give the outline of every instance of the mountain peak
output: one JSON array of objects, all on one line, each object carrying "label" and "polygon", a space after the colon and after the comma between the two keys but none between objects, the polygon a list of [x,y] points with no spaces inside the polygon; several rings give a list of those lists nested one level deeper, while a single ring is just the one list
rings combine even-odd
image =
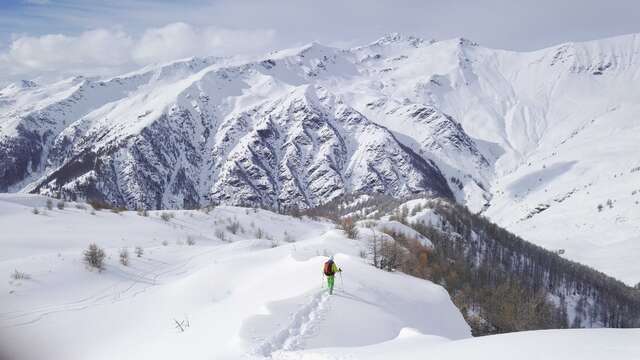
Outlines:
[{"label": "mountain peak", "polygon": [[402,43],[406,43],[414,47],[417,47],[425,43],[431,44],[435,42],[435,40],[426,41],[423,39],[415,36],[402,34],[398,32],[392,32],[386,34],[369,45],[377,45],[381,46]]}]

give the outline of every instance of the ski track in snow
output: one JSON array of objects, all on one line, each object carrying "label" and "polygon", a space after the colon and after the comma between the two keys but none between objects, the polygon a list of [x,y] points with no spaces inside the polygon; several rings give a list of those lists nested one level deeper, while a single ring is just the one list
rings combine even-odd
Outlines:
[{"label": "ski track in snow", "polygon": [[[94,295],[77,300],[61,304],[43,306],[29,311],[13,311],[0,313],[0,329],[4,329],[34,324],[47,316],[63,312],[74,311],[80,311],[91,307],[128,300],[133,298],[140,294],[145,292],[150,288],[162,285],[161,278],[165,276],[178,276],[187,273],[189,269],[185,269],[193,260],[199,257],[210,254],[220,249],[220,245],[212,249],[190,256],[174,265],[168,268],[159,266],[143,274],[126,274],[132,275],[132,281],[127,284],[118,284],[112,285]],[[155,261],[164,265],[168,263],[152,259],[146,259],[151,261]],[[134,290],[138,285],[142,285],[142,288]]]},{"label": "ski track in snow", "polygon": [[323,318],[325,314],[329,309],[328,300],[330,296],[323,290],[313,295],[310,301],[301,307],[289,317],[290,321],[288,325],[280,330],[275,334],[264,341],[254,350],[254,354],[260,357],[271,358],[273,353],[280,351],[289,351],[301,349],[303,342],[308,336],[312,335],[318,324]]}]

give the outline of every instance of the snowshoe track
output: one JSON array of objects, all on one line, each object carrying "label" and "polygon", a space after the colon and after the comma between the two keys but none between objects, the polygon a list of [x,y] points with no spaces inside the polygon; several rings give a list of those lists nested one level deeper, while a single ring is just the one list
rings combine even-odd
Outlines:
[{"label": "snowshoe track", "polygon": [[255,350],[255,355],[262,357],[271,358],[272,354],[278,351],[284,351],[297,350],[301,348],[306,337],[312,335],[318,324],[328,310],[328,302],[329,296],[326,292],[322,291],[312,296],[311,300],[300,308],[290,316],[290,322],[283,328],[257,346]]}]

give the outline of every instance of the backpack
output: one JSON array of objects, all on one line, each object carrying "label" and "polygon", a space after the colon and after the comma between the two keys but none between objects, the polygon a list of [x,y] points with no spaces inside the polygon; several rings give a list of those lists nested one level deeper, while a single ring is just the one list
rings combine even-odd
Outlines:
[{"label": "backpack", "polygon": [[324,263],[324,267],[323,269],[324,275],[328,276],[332,276],[336,273],[333,270],[333,266],[334,262],[330,260],[328,260],[328,261]]}]

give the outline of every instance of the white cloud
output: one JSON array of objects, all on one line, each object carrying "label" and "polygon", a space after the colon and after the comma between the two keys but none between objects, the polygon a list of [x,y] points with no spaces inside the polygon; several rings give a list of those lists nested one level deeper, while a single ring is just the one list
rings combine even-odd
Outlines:
[{"label": "white cloud", "polygon": [[149,29],[143,34],[133,52],[133,57],[136,62],[142,64],[161,61],[168,61],[174,59],[195,56],[243,54],[265,50],[274,43],[275,32],[271,30],[237,30],[221,29],[213,27],[195,28],[187,24],[179,22],[159,28]]},{"label": "white cloud", "polygon": [[16,39],[12,42],[8,53],[9,59],[19,66],[29,69],[48,71],[53,71],[70,67],[115,66],[120,65],[128,61],[130,51],[133,41],[128,35],[120,31],[111,31],[102,29],[85,32],[76,37],[57,34],[51,34],[38,37],[23,36]]},{"label": "white cloud", "polygon": [[75,36],[52,34],[37,36],[18,35],[13,38],[6,52],[0,54],[0,65],[6,70],[5,77],[34,77],[46,74],[55,74],[59,77],[78,74],[87,75],[111,75],[123,70],[152,63],[165,62],[186,57],[215,55],[224,56],[261,52],[271,48],[274,44],[275,34],[274,30],[235,30],[212,27],[196,27],[179,21],[162,27],[146,29],[141,36],[133,36],[121,30],[99,29],[84,32]]}]

